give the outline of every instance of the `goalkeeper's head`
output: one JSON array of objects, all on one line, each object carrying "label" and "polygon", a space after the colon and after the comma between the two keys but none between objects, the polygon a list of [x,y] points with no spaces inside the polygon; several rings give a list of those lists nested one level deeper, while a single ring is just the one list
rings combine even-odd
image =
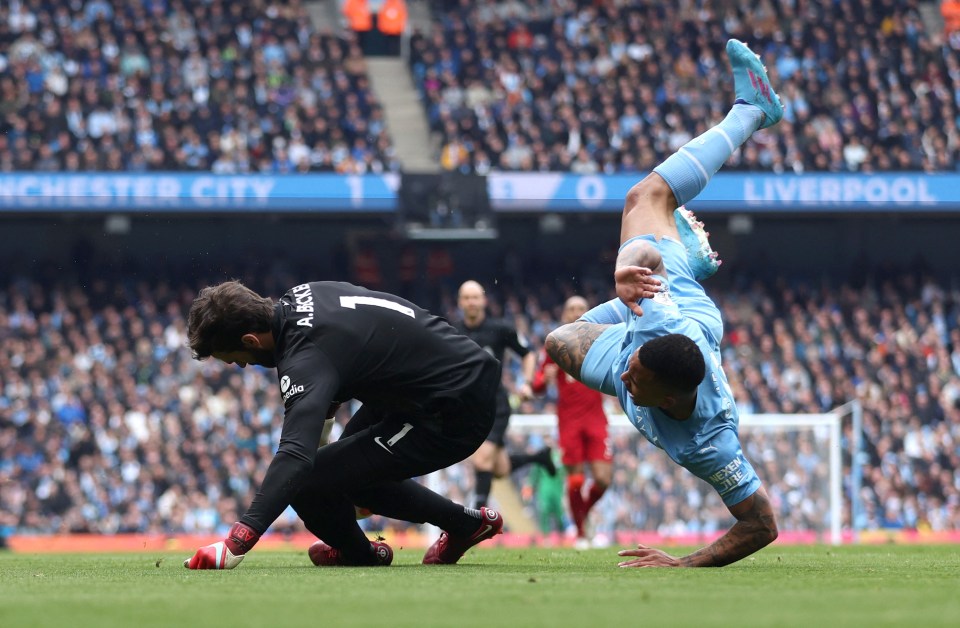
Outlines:
[{"label": "goalkeeper's head", "polygon": [[273,300],[261,296],[238,281],[228,281],[201,290],[191,306],[188,318],[188,342],[195,358],[201,360],[211,356],[227,363],[243,366],[249,363],[272,367],[276,365],[273,353],[274,347],[271,328],[274,312]]}]

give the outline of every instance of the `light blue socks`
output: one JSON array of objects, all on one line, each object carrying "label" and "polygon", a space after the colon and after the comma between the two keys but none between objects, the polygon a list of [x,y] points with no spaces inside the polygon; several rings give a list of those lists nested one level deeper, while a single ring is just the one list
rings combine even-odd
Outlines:
[{"label": "light blue socks", "polygon": [[710,179],[733,153],[740,146],[760,127],[763,115],[761,109],[753,105],[737,102],[721,123],[686,144],[654,169],[669,185],[679,205],[682,206],[697,196],[706,186]]}]

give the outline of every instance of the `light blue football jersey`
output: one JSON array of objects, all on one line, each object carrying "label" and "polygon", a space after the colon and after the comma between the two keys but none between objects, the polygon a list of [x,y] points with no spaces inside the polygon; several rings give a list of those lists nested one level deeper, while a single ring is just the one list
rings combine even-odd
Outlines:
[{"label": "light blue football jersey", "polygon": [[[718,308],[693,278],[683,245],[666,237],[657,242],[652,236],[640,236],[655,244],[663,256],[668,277],[659,277],[664,289],[654,298],[641,302],[644,314],[638,317],[618,300],[599,305],[583,316],[581,320],[608,324],[615,323],[596,340],[585,357],[581,371],[582,381],[589,386],[618,398],[629,420],[654,445],[664,450],[670,458],[713,486],[728,506],[738,503],[753,494],[761,484],[756,472],[743,455],[738,436],[738,411],[730,386],[721,366],[720,341],[722,337],[722,325]],[[644,342],[671,333],[682,334],[692,338],[703,354],[706,368],[705,378],[698,388],[696,405],[692,416],[683,421],[673,419],[657,408],[635,406],[619,376],[626,371],[629,358]]]}]

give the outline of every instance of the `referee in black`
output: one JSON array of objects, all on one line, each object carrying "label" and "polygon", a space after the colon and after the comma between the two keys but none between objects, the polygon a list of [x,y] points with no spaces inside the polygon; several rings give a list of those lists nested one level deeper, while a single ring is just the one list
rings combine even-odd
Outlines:
[{"label": "referee in black", "polygon": [[[519,393],[522,398],[529,399],[534,396],[531,387],[536,367],[536,357],[514,325],[506,321],[490,318],[486,315],[487,300],[483,287],[475,280],[468,280],[461,285],[458,292],[458,307],[463,318],[453,323],[458,331],[473,340],[488,353],[496,358],[500,364],[498,371],[498,381],[502,376],[502,366],[506,350],[510,350],[521,359],[523,380]],[[496,417],[492,428],[481,446],[470,458],[475,472],[475,508],[485,507],[488,502],[493,479],[508,476],[512,471],[534,462],[540,464],[553,476],[556,472],[550,448],[546,447],[532,454],[524,453],[508,454],[505,448],[507,428],[512,411],[507,390],[500,382],[496,396]]]},{"label": "referee in black", "polygon": [[[437,494],[411,479],[463,461],[481,445],[493,426],[500,369],[498,361],[442,319],[397,296],[339,282],[312,282],[295,286],[276,302],[261,296],[235,280],[202,289],[191,306],[188,319],[189,346],[197,359],[213,358],[242,367],[251,364],[278,369],[278,387],[286,409],[279,448],[250,507],[221,542],[203,547],[184,564],[190,568],[233,568],[289,504],[320,540],[308,552],[316,565],[389,565],[393,551],[383,542],[371,542],[356,522],[355,506],[386,517],[437,526],[444,531],[423,559],[425,563],[455,563],[468,548],[502,531],[503,517],[493,509],[469,509]],[[337,405],[352,398],[362,402],[338,441],[325,444]]]}]

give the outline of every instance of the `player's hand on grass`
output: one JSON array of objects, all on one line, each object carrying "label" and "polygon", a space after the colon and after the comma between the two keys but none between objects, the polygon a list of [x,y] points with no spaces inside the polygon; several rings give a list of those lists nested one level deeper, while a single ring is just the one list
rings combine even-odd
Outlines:
[{"label": "player's hand on grass", "polygon": [[638,302],[643,299],[651,299],[660,291],[661,281],[652,275],[652,270],[646,267],[634,266],[622,266],[615,271],[616,291],[619,298],[638,316],[643,316],[643,311]]},{"label": "player's hand on grass", "polygon": [[199,548],[192,558],[183,561],[184,567],[191,569],[232,569],[241,563],[245,555],[259,539],[260,534],[245,524],[238,522],[232,526],[227,539]]},{"label": "player's hand on grass", "polygon": [[638,545],[636,549],[618,551],[618,555],[624,557],[633,557],[629,560],[618,563],[618,567],[681,567],[680,560],[658,549],[649,547],[644,545]]}]

